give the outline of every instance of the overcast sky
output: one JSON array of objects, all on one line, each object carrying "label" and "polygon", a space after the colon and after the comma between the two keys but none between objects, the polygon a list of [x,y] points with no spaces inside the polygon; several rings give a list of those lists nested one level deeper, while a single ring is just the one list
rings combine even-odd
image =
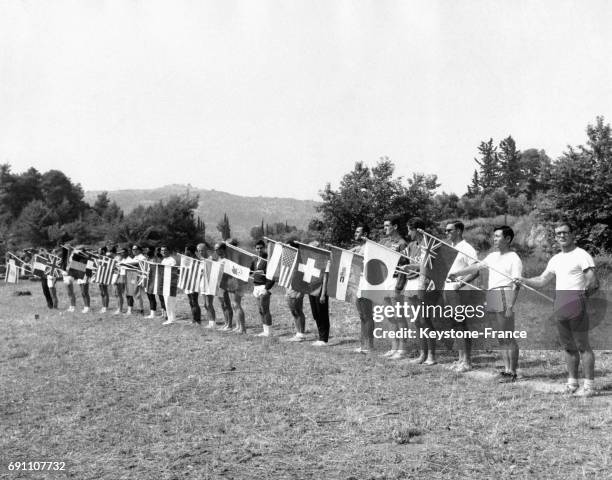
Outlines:
[{"label": "overcast sky", "polygon": [[61,169],[87,190],[148,188],[179,182],[246,195],[267,195],[314,199],[327,181],[335,185],[357,160],[373,165],[381,155],[393,159],[401,176],[417,171],[438,174],[443,190],[463,193],[472,174],[478,143],[491,137],[497,142],[511,133],[520,149],[538,147],[555,159],[569,144],[585,143],[585,127],[601,114],[612,122],[612,1],[375,1],[345,0],[146,1],[56,0],[51,2],[0,0],[0,163],[11,163],[13,171]]}]

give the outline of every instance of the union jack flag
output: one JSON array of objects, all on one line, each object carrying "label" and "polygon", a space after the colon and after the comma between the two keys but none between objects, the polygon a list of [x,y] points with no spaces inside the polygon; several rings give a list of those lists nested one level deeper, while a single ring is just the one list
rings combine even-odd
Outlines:
[{"label": "union jack flag", "polygon": [[427,233],[423,232],[424,236],[422,245],[421,268],[421,274],[430,280],[430,287],[433,282],[433,288],[437,290],[443,290],[445,281],[449,271],[458,253],[455,249],[444,243]]}]

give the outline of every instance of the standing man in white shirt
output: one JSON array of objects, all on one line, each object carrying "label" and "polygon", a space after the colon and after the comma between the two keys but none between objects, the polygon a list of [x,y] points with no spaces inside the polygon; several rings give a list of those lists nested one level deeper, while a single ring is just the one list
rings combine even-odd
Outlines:
[{"label": "standing man in white shirt", "polygon": [[[459,252],[454,261],[449,271],[449,276],[460,270],[468,267],[477,263],[477,253],[473,246],[463,239],[464,225],[461,221],[456,220],[448,223],[445,228],[446,237],[451,245]],[[464,305],[469,301],[469,297],[466,285],[478,277],[479,273],[475,272],[463,276],[457,277],[454,282],[447,278],[444,290],[444,299],[446,304],[454,306]],[[465,338],[457,340],[460,344],[458,361],[454,363],[451,369],[461,373],[471,370],[471,338]],[[453,329],[465,331],[470,330],[467,326],[467,320],[462,320],[453,319]]]},{"label": "standing man in white shirt", "polygon": [[[519,282],[534,288],[542,288],[556,278],[556,290],[554,310],[560,341],[566,352],[568,378],[566,393],[584,397],[594,396],[594,354],[590,346],[588,337],[589,321],[586,309],[586,297],[598,289],[599,284],[592,255],[575,245],[575,229],[568,221],[558,222],[555,228],[555,237],[562,250],[550,259],[545,270],[540,276],[532,278],[518,278]],[[584,386],[579,389],[578,372],[581,360],[584,379]]]},{"label": "standing man in white shirt", "polygon": [[[516,253],[509,248],[514,236],[514,231],[508,226],[495,227],[493,240],[496,251],[491,253],[481,262],[459,270],[453,274],[449,274],[448,278],[453,281],[460,277],[474,273],[482,269],[488,269],[487,310],[496,323],[497,330],[514,332],[515,328],[514,306],[517,298],[518,286],[512,279],[522,276],[522,262]],[[504,363],[504,371],[500,373],[500,383],[516,382],[519,351],[518,344],[514,338],[508,339],[500,338]]]},{"label": "standing man in white shirt", "polygon": [[[175,321],[176,296],[165,295],[163,296],[167,314],[167,320],[162,325],[168,325],[174,323]],[[174,257],[170,255],[170,251],[166,246],[162,246],[160,250],[162,257],[161,264],[163,265],[172,267],[178,265]]]}]

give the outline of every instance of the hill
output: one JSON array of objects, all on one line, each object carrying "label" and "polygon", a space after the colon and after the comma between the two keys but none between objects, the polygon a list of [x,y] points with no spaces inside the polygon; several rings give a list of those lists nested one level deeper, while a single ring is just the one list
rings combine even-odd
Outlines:
[{"label": "hill", "polygon": [[[262,219],[265,223],[286,222],[290,225],[294,225],[301,229],[306,229],[309,222],[316,214],[315,208],[319,203],[314,201],[272,197],[247,197],[214,190],[198,189],[188,185],[170,185],[159,188],[136,190],[117,190],[108,192],[109,198],[117,203],[123,209],[126,214],[139,205],[147,206],[162,200],[167,200],[170,196],[188,194],[192,196],[199,196],[199,204],[196,213],[206,224],[207,235],[218,237],[216,225],[222,218],[224,213],[227,213],[232,231],[232,235],[243,239],[247,238],[252,227],[260,224]],[[92,205],[100,191],[87,191],[84,199]]]}]

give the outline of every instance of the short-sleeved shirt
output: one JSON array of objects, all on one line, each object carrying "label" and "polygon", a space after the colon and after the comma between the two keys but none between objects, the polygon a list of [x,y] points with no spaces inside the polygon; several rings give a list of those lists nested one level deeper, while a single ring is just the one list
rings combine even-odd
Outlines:
[{"label": "short-sleeved shirt", "polygon": [[[477,262],[477,252],[467,241],[463,240],[454,245],[454,248],[459,251],[449,271],[449,275],[464,269]],[[462,282],[451,282],[447,280],[445,284],[445,290],[455,290],[461,286]]]},{"label": "short-sleeved shirt", "polygon": [[565,291],[570,291],[575,290],[580,291],[584,291],[586,287],[586,280],[584,272],[590,268],[594,268],[595,264],[591,255],[583,249],[577,247],[569,252],[559,252],[550,259],[544,273],[548,272],[554,274],[556,278],[556,290]]},{"label": "short-sleeved shirt", "polygon": [[[501,288],[508,289],[513,289],[514,285],[512,279],[522,276],[522,271],[523,267],[522,262],[516,252],[510,251],[503,254],[499,252],[492,252],[483,260],[481,264],[489,268],[488,290]],[[503,275],[497,272],[505,274]]]}]

